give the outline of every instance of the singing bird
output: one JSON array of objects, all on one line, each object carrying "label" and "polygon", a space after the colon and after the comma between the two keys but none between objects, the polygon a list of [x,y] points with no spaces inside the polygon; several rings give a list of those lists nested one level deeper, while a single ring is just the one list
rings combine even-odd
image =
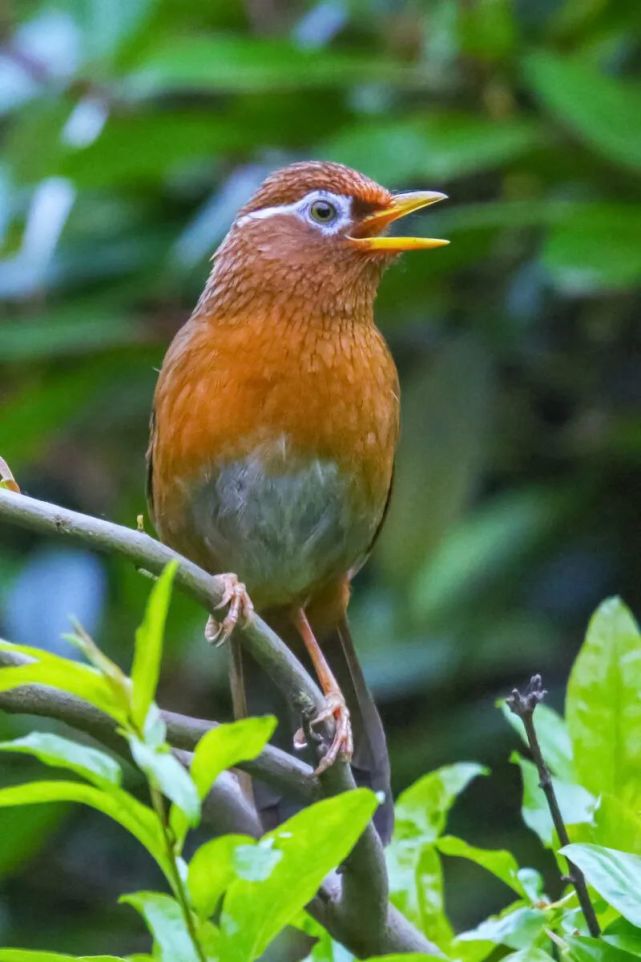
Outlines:
[{"label": "singing bird", "polygon": [[[210,572],[225,575],[228,615],[210,636],[228,637],[236,621],[255,609],[292,645],[308,655],[325,697],[325,709],[311,725],[333,718],[334,735],[317,767],[322,773],[340,756],[351,761],[356,780],[386,794],[387,803],[378,813],[379,832],[388,837],[391,826],[388,758],[383,728],[356,657],[346,619],[351,580],[368,557],[383,522],[390,495],[399,426],[399,383],[394,361],[373,317],[373,306],[382,271],[402,252],[440,247],[448,241],[417,237],[386,236],[387,227],[399,218],[445,198],[435,190],[392,193],[361,173],[332,162],[301,162],[282,168],[269,176],[238,214],[216,254],[207,284],[189,321],[179,330],[167,352],[156,387],[148,459],[149,507],[160,539]],[[272,706],[269,681],[245,652],[241,669],[233,672],[234,703],[253,713]],[[264,787],[258,803],[267,826],[283,818],[284,801]],[[289,741],[300,723],[292,706],[280,701],[281,743]]]}]

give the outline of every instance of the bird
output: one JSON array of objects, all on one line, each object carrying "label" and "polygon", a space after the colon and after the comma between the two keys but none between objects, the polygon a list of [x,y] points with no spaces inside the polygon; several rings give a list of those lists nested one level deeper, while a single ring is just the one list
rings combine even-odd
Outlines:
[{"label": "bird", "polygon": [[[389,235],[386,230],[396,220],[446,198],[442,192],[425,190],[394,193],[362,173],[335,162],[307,161],[290,164],[270,174],[239,212],[214,255],[212,270],[190,319],[178,331],[165,356],[155,388],[147,462],[149,511],[161,540],[208,571],[224,577],[226,616],[208,623],[209,640],[227,640],[236,624],[257,611],[313,668],[325,698],[323,711],[302,728],[294,707],[276,693],[257,664],[239,648],[232,683],[236,714],[256,713],[275,704],[282,722],[281,745],[300,748],[317,741],[320,722],[334,721],[332,741],[314,748],[317,774],[323,774],[339,758],[351,763],[356,781],[385,795],[375,823],[385,841],[391,833],[390,770],[384,730],[358,660],[347,619],[351,580],[369,557],[389,506],[399,429],[400,395],[397,370],[389,349],[374,321],[374,302],[382,273],[402,252],[437,248],[449,243],[441,239]],[[264,785],[259,807],[266,827],[279,823],[290,803]]]}]

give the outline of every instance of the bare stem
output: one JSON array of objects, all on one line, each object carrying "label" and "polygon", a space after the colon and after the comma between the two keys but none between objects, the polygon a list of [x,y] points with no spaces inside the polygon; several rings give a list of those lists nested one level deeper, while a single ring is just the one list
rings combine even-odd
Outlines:
[{"label": "bare stem", "polygon": [[149,777],[148,782],[152,806],[158,819],[162,832],[172,876],[170,880],[188,932],[200,962],[207,962],[204,950],[197,935],[191,910],[177,863],[166,815],[165,803],[161,793]]},{"label": "bare stem", "polygon": [[[534,712],[537,705],[542,702],[547,693],[542,684],[542,678],[539,674],[532,676],[524,694],[514,689],[506,701],[512,712],[518,716],[523,722],[529,747],[539,775],[539,784],[545,795],[556,832],[562,846],[570,845],[570,841],[557,799],[551,775],[544,759],[534,724]],[[590,933],[594,937],[600,936],[600,929],[583,874],[579,868],[566,858],[569,871],[569,879],[576,891],[578,899]]]}]

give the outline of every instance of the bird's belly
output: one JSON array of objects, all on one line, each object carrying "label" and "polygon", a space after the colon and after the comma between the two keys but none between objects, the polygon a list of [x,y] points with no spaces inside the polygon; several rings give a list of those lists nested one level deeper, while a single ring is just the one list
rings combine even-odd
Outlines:
[{"label": "bird's belly", "polygon": [[264,451],[259,450],[242,458],[220,465],[202,482],[192,502],[194,523],[207,551],[220,569],[238,573],[259,607],[287,604],[304,599],[309,592],[333,576],[345,574],[365,555],[374,535],[381,513],[362,503],[358,482],[333,461],[317,459],[276,460]]}]

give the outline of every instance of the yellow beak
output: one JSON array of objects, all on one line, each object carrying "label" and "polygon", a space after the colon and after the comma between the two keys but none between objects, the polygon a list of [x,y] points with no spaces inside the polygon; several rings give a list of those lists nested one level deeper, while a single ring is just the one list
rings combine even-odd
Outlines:
[{"label": "yellow beak", "polygon": [[389,207],[379,210],[363,219],[359,226],[359,235],[362,231],[365,236],[349,237],[350,242],[359,250],[386,253],[400,253],[405,251],[432,249],[448,245],[448,240],[431,238],[392,236],[381,236],[381,232],[390,224],[402,217],[447,198],[445,194],[434,191],[414,191],[395,195]]}]

